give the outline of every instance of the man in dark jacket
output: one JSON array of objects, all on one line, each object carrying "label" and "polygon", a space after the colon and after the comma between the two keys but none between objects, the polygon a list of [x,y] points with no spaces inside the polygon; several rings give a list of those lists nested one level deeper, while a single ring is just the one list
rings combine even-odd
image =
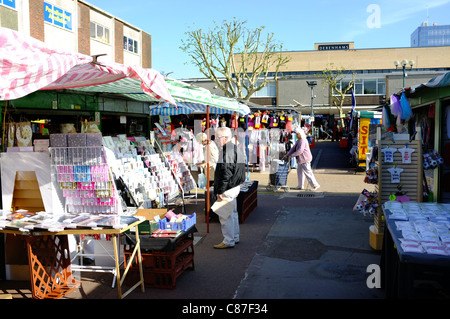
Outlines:
[{"label": "man in dark jacket", "polygon": [[239,242],[239,222],[236,204],[236,198],[241,190],[239,185],[245,181],[245,156],[233,142],[231,129],[227,127],[219,127],[215,133],[215,140],[219,149],[219,159],[216,166],[214,184],[214,192],[217,197],[217,202],[224,204],[220,210],[215,211],[219,216],[222,232],[224,239],[222,243],[214,246],[214,248],[222,249],[223,248],[231,248]]}]

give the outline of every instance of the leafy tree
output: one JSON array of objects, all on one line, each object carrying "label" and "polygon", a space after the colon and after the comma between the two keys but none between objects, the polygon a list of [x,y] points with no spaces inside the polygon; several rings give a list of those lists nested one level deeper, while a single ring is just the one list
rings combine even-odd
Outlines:
[{"label": "leafy tree", "polygon": [[186,32],[187,39],[183,40],[180,48],[191,57],[190,63],[196,66],[203,75],[216,83],[217,87],[223,91],[227,97],[234,97],[248,101],[253,94],[265,87],[268,83],[277,81],[281,74],[279,69],[291,59],[283,54],[281,44],[276,44],[272,32],[265,37],[262,33],[265,27],[260,27],[253,30],[246,28],[246,21],[241,22],[235,19],[230,22],[225,21],[219,25],[214,21],[214,27],[205,32],[201,29]]},{"label": "leafy tree", "polygon": [[333,63],[332,63],[324,69],[318,76],[324,79],[324,83],[328,85],[330,89],[330,98],[333,105],[338,109],[340,117],[344,117],[343,106],[345,100],[345,96],[350,93],[354,85],[356,73],[353,72],[351,80],[348,80],[348,86],[341,86],[341,81],[348,78],[346,69],[342,67],[340,68],[335,68]]}]

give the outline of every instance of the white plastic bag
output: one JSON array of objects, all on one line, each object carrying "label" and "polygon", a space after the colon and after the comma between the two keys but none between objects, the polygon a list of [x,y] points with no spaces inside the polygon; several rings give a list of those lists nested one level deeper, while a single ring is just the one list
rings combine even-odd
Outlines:
[{"label": "white plastic bag", "polygon": [[206,176],[203,172],[203,169],[201,169],[201,171],[199,175],[198,176],[198,186],[200,189],[204,189],[206,188],[207,180]]}]

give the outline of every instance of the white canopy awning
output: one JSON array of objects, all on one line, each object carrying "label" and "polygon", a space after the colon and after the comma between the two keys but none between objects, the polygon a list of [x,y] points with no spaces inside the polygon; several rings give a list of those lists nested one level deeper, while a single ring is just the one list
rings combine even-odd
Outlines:
[{"label": "white canopy awning", "polygon": [[46,43],[7,28],[0,27],[0,100],[10,100],[20,98],[38,90],[75,89],[82,91],[104,92],[111,91],[115,93],[135,95],[153,101],[163,101],[175,105],[175,100],[170,94],[163,76],[158,72],[152,69],[144,69],[138,66],[127,66],[116,63],[95,61],[93,57],[77,53],[69,52],[48,46]]}]

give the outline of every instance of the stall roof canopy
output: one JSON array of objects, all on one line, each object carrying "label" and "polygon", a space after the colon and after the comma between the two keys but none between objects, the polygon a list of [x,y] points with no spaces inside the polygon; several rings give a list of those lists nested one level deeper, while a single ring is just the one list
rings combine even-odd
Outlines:
[{"label": "stall roof canopy", "polygon": [[411,88],[411,93],[414,93],[416,90],[426,88],[426,87],[435,88],[447,86],[450,86],[450,72],[448,72],[433,78],[426,83],[418,85],[413,88]]},{"label": "stall roof canopy", "polygon": [[0,100],[8,100],[20,98],[38,90],[73,89],[83,90],[82,88],[94,86],[91,90],[97,92],[106,92],[113,88],[113,92],[123,94],[133,96],[149,97],[152,101],[164,101],[176,105],[175,99],[171,96],[163,76],[157,71],[150,69],[144,69],[137,66],[127,66],[116,63],[105,62],[97,63],[93,57],[77,53],[69,52],[50,47],[46,44],[38,40],[7,28],[0,27]]},{"label": "stall roof canopy", "polygon": [[[176,109],[172,107],[167,103],[161,103],[154,105],[150,105],[150,115],[169,115],[192,114],[197,114],[206,113],[207,109],[207,105],[198,103],[184,102],[177,102],[177,107]],[[238,103],[238,110],[228,108],[213,106],[209,106],[209,112],[212,114],[233,114],[236,112],[241,115],[245,115],[251,112],[248,106],[242,103]]]},{"label": "stall roof canopy", "polygon": [[[101,62],[90,56],[61,50],[57,48],[53,48],[42,42],[10,29],[0,27],[0,100],[10,100],[22,97],[38,90],[51,90],[68,89],[83,92],[101,93],[121,95],[134,100],[153,103],[164,103],[164,109],[171,108],[170,112],[176,112],[175,104],[182,103],[191,103],[190,109],[200,111],[202,106],[206,112],[206,105],[210,106],[211,112],[220,114],[235,112],[246,114],[250,112],[248,106],[233,99],[213,95],[209,90],[176,80],[164,78],[160,73],[152,69],[144,69],[137,66],[128,66],[112,62]],[[198,105],[192,107],[192,102]]]},{"label": "stall roof canopy", "polygon": [[382,116],[382,112],[380,111],[357,111],[356,116],[362,118],[381,118]]}]

